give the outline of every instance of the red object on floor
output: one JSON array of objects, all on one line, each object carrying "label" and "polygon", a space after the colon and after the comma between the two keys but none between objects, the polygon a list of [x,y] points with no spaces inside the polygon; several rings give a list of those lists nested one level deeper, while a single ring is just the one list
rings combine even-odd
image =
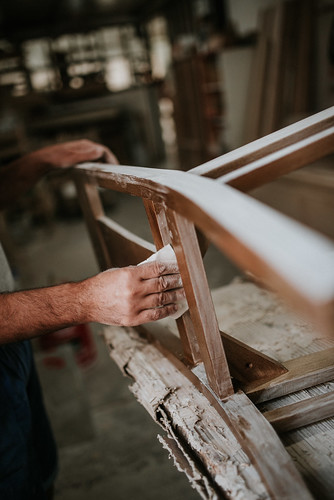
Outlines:
[{"label": "red object on floor", "polygon": [[[88,325],[86,324],[81,324],[72,327],[68,327],[42,336],[39,339],[40,346],[43,351],[52,351],[58,346],[65,343],[71,343],[75,349],[75,355],[77,364],[82,367],[86,367],[93,363],[97,357],[97,353],[93,335]],[[56,367],[62,367],[64,364],[55,362],[55,357],[49,358],[51,359],[45,358],[45,365]]]}]

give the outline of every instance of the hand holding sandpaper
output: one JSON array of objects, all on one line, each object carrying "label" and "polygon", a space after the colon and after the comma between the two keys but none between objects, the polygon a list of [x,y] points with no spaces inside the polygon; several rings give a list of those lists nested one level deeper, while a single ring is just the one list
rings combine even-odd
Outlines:
[{"label": "hand holding sandpaper", "polygon": [[[139,264],[139,266],[143,264],[148,262],[157,261],[166,264],[177,264],[175,253],[171,245],[170,244],[160,249],[160,250],[153,254],[147,259]],[[188,305],[186,299],[185,299],[177,303],[178,309],[176,313],[170,315],[171,318],[176,319],[183,315],[188,309]]]}]

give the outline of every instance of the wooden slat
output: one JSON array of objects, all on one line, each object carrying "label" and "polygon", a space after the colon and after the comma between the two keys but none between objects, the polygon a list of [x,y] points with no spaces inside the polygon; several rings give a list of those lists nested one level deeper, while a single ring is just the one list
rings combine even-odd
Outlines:
[{"label": "wooden slat", "polygon": [[256,161],[224,175],[217,179],[218,182],[225,183],[238,189],[245,192],[249,191],[274,180],[283,175],[303,166],[307,165],[328,154],[333,153],[334,149],[334,126],[327,129],[291,145]]},{"label": "wooden slat", "polygon": [[311,495],[307,490],[298,472],[294,467],[282,443],[268,421],[264,419],[259,411],[244,393],[239,391],[222,401],[217,399],[210,390],[204,373],[200,365],[191,370],[201,383],[200,387],[194,379],[194,384],[201,390],[228,425],[245,452],[250,456],[262,479],[267,486],[272,498],[278,499],[289,498],[306,498],[311,499]]},{"label": "wooden slat", "polygon": [[216,317],[208,285],[194,225],[178,214],[168,210],[167,218],[171,232],[172,243],[178,262],[189,307],[190,314],[194,327],[202,359],[204,363],[210,386],[219,398],[223,398],[233,393],[233,389],[229,371]]},{"label": "wooden slat", "polygon": [[111,267],[111,263],[106,245],[102,234],[97,224],[97,219],[104,216],[104,212],[97,188],[93,178],[89,181],[82,179],[77,171],[74,176],[78,196],[84,215],[87,226],[91,239],[94,248],[95,254],[101,270],[105,270]]},{"label": "wooden slat", "polygon": [[284,432],[317,422],[324,419],[334,416],[334,391],[310,398],[272,410],[263,413],[263,416],[267,419],[277,432]]},{"label": "wooden slat", "polygon": [[264,382],[260,384],[251,384],[243,386],[243,390],[254,402],[258,403],[272,399],[303,389],[322,383],[329,381],[334,379],[334,348],[330,348],[325,350],[310,354],[285,362],[284,365],[288,370],[288,372],[271,381]]},{"label": "wooden slat", "polygon": [[118,224],[116,222],[105,216],[101,216],[97,220],[100,230],[103,235],[104,239],[110,259],[111,265],[114,267],[122,267],[132,265],[136,265],[142,261],[150,257],[156,250],[154,245],[141,238]]},{"label": "wooden slat", "polygon": [[255,162],[261,158],[309,137],[322,131],[334,125],[334,107],[327,109],[263,137],[232,151],[225,154],[190,170],[189,173],[212,178],[217,178],[251,163]]}]

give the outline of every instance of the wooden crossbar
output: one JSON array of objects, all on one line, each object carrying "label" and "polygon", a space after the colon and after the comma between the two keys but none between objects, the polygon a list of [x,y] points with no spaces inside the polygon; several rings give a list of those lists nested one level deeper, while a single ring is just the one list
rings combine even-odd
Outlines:
[{"label": "wooden crossbar", "polygon": [[272,410],[263,413],[264,416],[278,432],[285,432],[305,426],[319,421],[334,416],[334,391],[331,392],[312,397],[295,403]]}]

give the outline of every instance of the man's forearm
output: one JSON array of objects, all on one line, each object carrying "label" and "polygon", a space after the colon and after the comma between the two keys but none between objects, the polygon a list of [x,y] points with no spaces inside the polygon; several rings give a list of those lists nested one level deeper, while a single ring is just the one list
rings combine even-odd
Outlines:
[{"label": "man's forearm", "polygon": [[64,327],[89,321],[87,302],[84,282],[77,283],[68,283],[56,286],[39,289],[0,294],[0,343],[12,342],[25,339],[29,339],[51,331],[55,331]]},{"label": "man's forearm", "polygon": [[0,344],[33,338],[42,334],[80,323],[95,322],[111,325],[134,326],[151,321],[161,319],[177,312],[177,303],[185,297],[180,276],[176,263],[165,263],[154,261],[138,266],[132,266],[108,270],[76,283],[68,283],[52,287],[0,294]]}]

